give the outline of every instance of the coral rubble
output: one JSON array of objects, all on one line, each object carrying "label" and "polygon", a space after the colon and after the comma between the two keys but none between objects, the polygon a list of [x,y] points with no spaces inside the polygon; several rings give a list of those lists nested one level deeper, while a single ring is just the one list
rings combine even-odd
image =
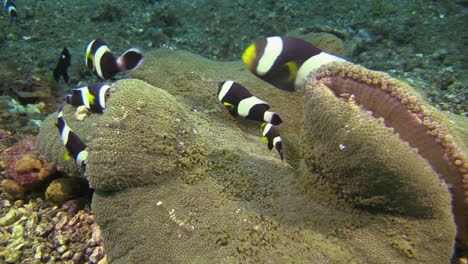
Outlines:
[{"label": "coral rubble", "polygon": [[87,210],[80,210],[77,214],[67,212],[65,207],[52,206],[41,199],[33,199],[26,203],[19,199],[13,205],[5,199],[0,206],[1,217],[0,222],[1,243],[0,248],[0,262],[5,263],[25,264],[28,263],[70,263],[81,264],[93,262],[97,263],[105,258],[100,230],[93,217]]}]

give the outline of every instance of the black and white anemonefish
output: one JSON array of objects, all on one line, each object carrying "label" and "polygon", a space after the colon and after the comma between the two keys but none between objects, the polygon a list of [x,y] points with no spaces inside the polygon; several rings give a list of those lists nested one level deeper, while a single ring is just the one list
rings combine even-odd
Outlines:
[{"label": "black and white anemonefish", "polygon": [[65,47],[64,47],[60,56],[58,60],[57,65],[53,73],[54,79],[58,82],[61,76],[62,76],[65,82],[68,83],[69,79],[68,72],[68,68],[71,64],[71,55],[67,48]]},{"label": "black and white anemonefish", "polygon": [[224,104],[229,111],[231,115],[235,117],[239,115],[248,119],[257,121],[270,123],[274,125],[278,125],[282,123],[282,120],[278,114],[274,112],[268,111],[270,107],[268,103],[254,96],[242,85],[231,80],[220,83],[217,95],[220,102]]},{"label": "black and white anemonefish", "polygon": [[282,146],[282,139],[279,132],[277,127],[271,124],[267,123],[263,123],[261,126],[262,134],[262,139],[263,141],[268,143],[268,149],[270,150],[274,147],[275,147],[279,154],[282,161],[284,157]]},{"label": "black and white anemonefish", "polygon": [[250,45],[243,54],[242,59],[252,73],[263,80],[282,90],[291,91],[301,88],[305,84],[308,74],[313,70],[324,64],[335,61],[345,61],[344,59],[323,51],[304,40],[295,37],[273,36],[258,41]]},{"label": "black and white anemonefish", "polygon": [[95,83],[88,86],[75,89],[73,89],[72,94],[66,95],[65,101],[69,104],[74,105],[72,106],[78,107],[83,105],[87,108],[92,112],[98,113],[102,113],[103,109],[105,109],[106,105],[107,98],[110,92],[110,86],[106,84],[102,83]]},{"label": "black and white anemonefish", "polygon": [[88,68],[98,77],[102,79],[109,79],[115,76],[118,72],[122,72],[132,70],[139,66],[143,58],[143,56],[140,50],[136,48],[131,48],[125,51],[122,55],[117,58],[115,58],[108,47],[103,40],[97,39],[92,41],[87,45],[86,52],[86,56],[85,63]]},{"label": "black and white anemonefish", "polygon": [[16,7],[13,1],[14,0],[3,0],[4,6],[9,16],[10,16],[11,22],[16,21],[16,23],[20,23],[22,22],[18,19],[18,15]]},{"label": "black and white anemonefish", "polygon": [[71,157],[75,159],[76,164],[84,167],[86,164],[86,160],[88,156],[88,151],[86,150],[87,146],[83,142],[71,129],[67,124],[63,118],[62,110],[63,106],[61,106],[57,113],[57,121],[56,126],[60,132],[62,143],[66,147],[67,151],[64,155],[64,159],[67,160]]}]

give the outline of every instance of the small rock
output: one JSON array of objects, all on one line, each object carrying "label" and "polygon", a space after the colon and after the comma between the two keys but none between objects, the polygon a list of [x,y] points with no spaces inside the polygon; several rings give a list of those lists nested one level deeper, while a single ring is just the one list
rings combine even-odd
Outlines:
[{"label": "small rock", "polygon": [[[10,233],[3,230],[0,230],[0,246],[5,246],[10,238],[11,238],[11,234]],[[1,252],[0,255],[1,257]]]},{"label": "small rock", "polygon": [[16,200],[14,204],[15,207],[18,208],[22,207],[24,204],[24,200]]},{"label": "small rock", "polygon": [[6,263],[20,263],[21,259],[21,251],[19,250],[11,250],[6,254],[6,258],[5,259]]},{"label": "small rock", "polygon": [[87,256],[91,256],[93,252],[94,248],[95,247],[86,247],[85,252],[85,253]]},{"label": "small rock", "polygon": [[68,221],[68,217],[67,216],[63,216],[60,220],[56,225],[55,229],[58,230],[62,230],[65,225],[66,225]]},{"label": "small rock", "polygon": [[83,258],[84,254],[81,252],[77,252],[73,255],[72,259],[74,262],[78,262]]},{"label": "small rock", "polygon": [[97,263],[102,259],[103,259],[105,255],[105,251],[103,247],[101,246],[97,246],[93,251],[93,252],[89,258],[92,262]]},{"label": "small rock", "polygon": [[105,255],[104,258],[99,261],[98,264],[108,264],[107,257],[107,255]]},{"label": "small rock", "polygon": [[25,193],[24,187],[17,183],[13,180],[9,179],[4,179],[1,183],[1,184],[5,191],[9,196],[8,195],[8,199],[14,200],[23,198]]},{"label": "small rock", "polygon": [[101,231],[98,225],[97,224],[93,224],[94,229],[92,233],[92,239],[97,242],[95,243],[101,244],[102,242],[102,236]]},{"label": "small rock", "polygon": [[58,245],[64,245],[68,244],[70,239],[69,237],[69,233],[63,233],[65,234],[61,234],[56,236],[56,240],[58,243]]},{"label": "small rock", "polygon": [[72,258],[73,254],[69,249],[68,251],[67,251],[61,255],[61,257],[64,261],[65,260]]},{"label": "small rock", "polygon": [[61,246],[58,248],[57,247],[57,252],[61,254],[63,254],[66,250],[67,252],[67,246],[63,245]]},{"label": "small rock", "polygon": [[48,236],[51,231],[53,230],[54,226],[50,223],[42,223],[37,226],[35,230],[35,234],[39,236],[44,237]]},{"label": "small rock", "polygon": [[11,207],[11,202],[8,200],[3,200],[2,202],[2,206],[3,208],[7,208]]},{"label": "small rock", "polygon": [[86,248],[92,248],[96,246],[97,246],[97,244],[95,240],[93,239],[89,240],[86,242]]},{"label": "small rock", "polygon": [[54,179],[48,187],[45,194],[46,200],[52,203],[57,204],[62,204],[71,199],[77,197],[84,195],[87,192],[89,188],[87,183],[84,179],[80,178],[72,177],[63,177],[65,178]]},{"label": "small rock", "polygon": [[42,244],[38,246],[35,251],[34,259],[42,260],[41,259],[43,258],[46,247],[44,244]]},{"label": "small rock", "polygon": [[9,211],[4,217],[0,218],[0,226],[5,226],[10,225],[17,221],[21,216],[17,210],[15,209],[13,209]]},{"label": "small rock", "polygon": [[12,230],[12,235],[11,237],[15,239],[16,238],[23,238],[24,232],[24,227],[20,225],[16,225],[18,226],[14,226]]},{"label": "small rock", "polygon": [[38,213],[36,212],[32,212],[28,217],[26,224],[27,231],[28,230],[34,230],[34,228],[38,225],[39,221]]}]

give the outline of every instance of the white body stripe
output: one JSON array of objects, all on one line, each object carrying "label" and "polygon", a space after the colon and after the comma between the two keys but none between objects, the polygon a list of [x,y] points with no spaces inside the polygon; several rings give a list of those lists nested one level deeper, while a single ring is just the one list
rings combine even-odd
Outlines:
[{"label": "white body stripe", "polygon": [[238,107],[238,111],[237,111],[240,116],[244,117],[248,116],[250,109],[257,104],[266,104],[268,103],[254,96],[250,96],[252,97],[246,98],[240,101]]},{"label": "white body stripe", "polygon": [[283,49],[283,41],[281,37],[277,36],[273,37],[271,37],[267,38],[267,43],[264,49],[264,52],[261,58],[259,59],[256,70],[256,73],[261,76],[265,75],[271,68],[281,53]]},{"label": "white body stripe", "polygon": [[69,134],[71,130],[68,126],[66,122],[64,120],[64,127],[62,132],[61,135],[63,145],[66,145],[68,141],[69,135]]},{"label": "white body stripe", "polygon": [[103,76],[103,74],[101,66],[101,59],[103,55],[107,52],[110,52],[109,48],[107,46],[103,45],[97,49],[94,58],[94,66],[98,75],[102,78]]},{"label": "white body stripe", "polygon": [[90,103],[87,95],[90,93],[88,87],[80,87],[82,88],[78,88],[75,90],[79,90],[81,91],[81,95],[83,103],[86,107],[87,108],[89,109],[90,107]]},{"label": "white body stripe", "polygon": [[262,136],[266,136],[266,135],[270,130],[272,127],[272,125],[268,123],[269,124],[266,124],[263,130],[262,135]]},{"label": "white body stripe", "polygon": [[282,141],[282,140],[280,136],[278,136],[274,138],[273,141],[273,145],[275,148],[277,143]]},{"label": "white body stripe", "polygon": [[79,152],[76,158],[76,162],[78,165],[82,165],[85,160],[87,159],[88,155],[88,151],[86,150],[81,150],[83,151]]},{"label": "white body stripe", "polygon": [[109,88],[110,90],[110,86],[108,85],[104,85],[100,88],[99,93],[99,104],[103,110],[105,108],[106,104],[105,99],[106,101],[105,95],[108,90]]},{"label": "white body stripe", "polygon": [[295,80],[295,89],[300,91],[305,84],[305,83],[310,72],[316,69],[325,64],[336,61],[340,62],[341,61],[346,61],[346,60],[342,58],[325,52],[321,52],[321,53],[311,57],[303,63],[299,70]]},{"label": "white body stripe", "polygon": [[221,102],[224,97],[228,92],[232,86],[234,82],[235,81],[229,80],[228,81],[224,81],[226,82],[224,83],[218,96],[219,101]]}]

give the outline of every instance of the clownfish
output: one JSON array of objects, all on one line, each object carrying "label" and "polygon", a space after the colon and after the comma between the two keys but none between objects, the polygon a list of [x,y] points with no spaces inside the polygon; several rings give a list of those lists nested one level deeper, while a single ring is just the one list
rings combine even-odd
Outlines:
[{"label": "clownfish", "polygon": [[22,22],[18,19],[18,15],[17,11],[16,6],[13,1],[13,0],[3,0],[4,6],[7,12],[10,17],[11,21],[10,24],[14,21],[16,21],[16,23],[20,23]]},{"label": "clownfish", "polygon": [[64,47],[60,56],[58,60],[57,65],[53,73],[54,79],[55,79],[57,83],[62,75],[65,82],[68,83],[69,79],[68,72],[68,68],[71,64],[71,55],[67,48],[65,47]]},{"label": "clownfish", "polygon": [[231,80],[220,83],[217,95],[220,102],[224,104],[232,116],[237,117],[238,115],[251,120],[270,123],[274,125],[278,125],[282,123],[282,120],[278,114],[274,112],[268,111],[270,107],[268,103],[254,96],[242,85]]},{"label": "clownfish", "polygon": [[262,141],[267,142],[268,144],[268,149],[270,150],[274,147],[275,147],[279,154],[282,161],[284,157],[282,146],[282,139],[278,130],[277,127],[271,124],[267,123],[263,123],[261,126],[262,134]]},{"label": "clownfish", "polygon": [[242,59],[252,73],[261,79],[280,89],[287,91],[291,91],[302,88],[305,84],[308,74],[313,70],[324,64],[335,61],[345,61],[344,59],[323,51],[304,40],[295,37],[273,36],[258,41],[250,45],[243,54]]},{"label": "clownfish", "polygon": [[66,147],[67,151],[64,155],[64,159],[67,160],[71,158],[74,158],[77,165],[85,167],[86,163],[86,160],[88,156],[88,151],[86,150],[87,146],[83,142],[71,129],[67,124],[63,118],[62,110],[63,106],[61,106],[57,112],[57,121],[56,126],[60,132],[62,143]]},{"label": "clownfish", "polygon": [[106,84],[102,83],[95,83],[88,86],[73,89],[71,94],[67,94],[65,98],[66,103],[70,104],[76,107],[83,105],[92,112],[98,113],[102,113],[103,109],[105,109],[106,105],[107,98],[110,93],[110,86]]},{"label": "clownfish", "polygon": [[97,39],[92,41],[87,45],[86,52],[85,64],[98,78],[105,79],[109,79],[115,76],[117,73],[132,70],[136,68],[141,64],[143,57],[142,53],[139,49],[135,48],[131,48],[125,51],[122,55],[117,58],[115,58],[108,47],[103,40]]}]

